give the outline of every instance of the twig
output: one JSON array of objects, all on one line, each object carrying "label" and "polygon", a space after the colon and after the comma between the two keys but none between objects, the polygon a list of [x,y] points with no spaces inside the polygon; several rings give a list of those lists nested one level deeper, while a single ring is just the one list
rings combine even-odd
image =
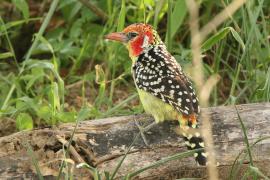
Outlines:
[{"label": "twig", "polygon": [[[200,49],[202,41],[214,30],[229,17],[231,17],[234,12],[245,3],[246,0],[236,0],[234,1],[220,13],[216,16],[207,24],[200,31],[198,22],[199,18],[199,9],[197,3],[193,0],[185,0],[190,14],[190,28],[192,40],[191,39],[191,44],[193,56],[193,64],[194,66],[193,71],[193,75],[195,83],[199,92],[200,104],[204,107],[208,107],[208,102],[210,95],[211,91],[219,79],[212,76],[205,83],[204,79],[203,66],[201,58],[201,49]],[[202,134],[205,140],[206,150],[209,153],[208,160],[209,163],[207,167],[209,176],[209,179],[214,180],[218,180],[218,174],[216,166],[216,160],[214,150],[213,140],[212,133],[212,126],[209,115],[205,113],[201,113],[202,121]]]},{"label": "twig", "polygon": [[76,144],[78,145],[80,149],[85,155],[88,161],[89,163],[90,161],[90,163],[95,165],[95,164],[97,161],[97,159],[94,153],[92,148],[90,147],[89,146],[89,145],[79,138],[76,139]]},{"label": "twig", "polygon": [[[195,83],[199,92],[200,104],[207,108],[208,104],[208,98],[200,98],[202,97],[201,93],[204,85],[204,78],[203,67],[201,57],[201,48],[200,50],[202,40],[201,35],[199,29],[198,17],[199,15],[199,9],[197,3],[193,0],[186,0],[186,3],[190,14],[190,18],[189,23],[190,21],[191,40],[191,44],[193,56],[193,64],[194,66],[193,71],[193,75]],[[202,112],[201,114],[202,120],[202,127],[201,129],[203,137],[204,138],[206,147],[205,146],[206,151],[209,155],[207,158],[208,163],[207,168],[210,180],[217,180],[218,178],[218,174],[216,166],[216,160],[214,150],[211,124],[209,119],[210,119],[209,115],[206,115],[208,114]]]},{"label": "twig", "polygon": [[[103,163],[107,161],[109,161],[113,159],[115,159],[124,155],[126,154],[124,153],[119,152],[119,153],[105,155],[97,159],[96,163],[94,163],[95,166],[99,166],[98,165]],[[137,152],[136,150],[135,152]]]},{"label": "twig", "polygon": [[227,19],[232,16],[235,12],[237,10],[247,1],[245,0],[235,0],[227,6],[224,10],[217,15],[201,29],[200,34],[201,34],[201,38],[203,39],[213,31],[221,24]]},{"label": "twig", "polygon": [[[69,145],[69,142],[60,136],[58,135],[56,135],[57,140],[63,144],[66,148],[70,148],[68,149],[70,153],[71,153],[75,160],[78,164],[82,163],[86,163],[76,150],[70,143]],[[93,178],[94,176],[94,175],[92,171],[86,171],[90,173]],[[65,160],[66,162],[66,159]]]},{"label": "twig", "polygon": [[[76,162],[81,163],[85,163],[85,162],[81,157],[74,147],[71,145],[70,144],[69,149],[70,153],[72,154]],[[61,136],[57,135],[56,136],[57,140],[60,142],[66,147],[68,146],[69,142],[62,138]]]},{"label": "twig", "polygon": [[66,85],[66,87],[64,88],[69,89],[79,87],[80,87],[80,84],[81,86],[84,82],[84,80],[79,80],[81,81],[78,81],[72,84]]},{"label": "twig", "polygon": [[108,19],[108,15],[102,10],[96,6],[90,1],[86,0],[79,0],[80,2],[88,8],[95,14],[99,17],[104,21],[106,21]]},{"label": "twig", "polygon": [[211,93],[213,89],[220,79],[220,76],[217,74],[213,74],[215,75],[210,76],[204,84],[204,85],[201,90],[200,97],[201,95],[200,99],[204,102],[204,101],[208,101],[210,97]]}]

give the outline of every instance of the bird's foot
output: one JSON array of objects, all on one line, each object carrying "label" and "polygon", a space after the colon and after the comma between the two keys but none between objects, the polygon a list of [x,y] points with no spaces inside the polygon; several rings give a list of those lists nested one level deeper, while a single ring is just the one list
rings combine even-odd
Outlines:
[{"label": "bird's foot", "polygon": [[154,122],[150,124],[145,127],[141,126],[139,122],[135,119],[135,123],[138,128],[140,132],[140,134],[143,140],[145,145],[149,148],[150,148],[150,146],[145,135],[145,131],[146,132],[148,131],[156,125],[157,125],[156,122]]}]

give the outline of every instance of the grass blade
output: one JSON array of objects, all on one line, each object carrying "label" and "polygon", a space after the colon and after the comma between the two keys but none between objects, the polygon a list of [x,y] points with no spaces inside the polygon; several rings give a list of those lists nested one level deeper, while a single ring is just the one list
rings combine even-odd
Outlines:
[{"label": "grass blade", "polygon": [[105,117],[112,114],[114,112],[120,108],[124,105],[126,104],[138,96],[137,92],[136,94],[134,94],[130,96],[113,107],[103,114],[101,117]]},{"label": "grass blade", "polygon": [[171,20],[172,16],[172,1],[170,0],[168,0],[168,7],[167,22],[167,29],[166,40],[165,40],[168,51],[170,51],[171,50],[172,42],[171,43],[172,37],[171,28],[172,18]]},{"label": "grass blade", "polygon": [[122,159],[120,160],[112,174],[111,178],[109,179],[113,180],[116,174],[121,166],[127,155],[131,149],[133,145],[137,140],[140,135],[140,131],[135,137],[130,145]]},{"label": "grass blade", "polygon": [[23,15],[24,19],[28,20],[30,16],[29,8],[27,2],[24,0],[12,0],[12,2],[16,7],[16,8],[20,10]]},{"label": "grass blade", "polygon": [[244,52],[245,50],[245,45],[239,34],[234,30],[235,29],[231,27],[230,30],[232,34],[235,39],[241,46],[243,50]]},{"label": "grass blade", "polygon": [[126,9],[125,0],[122,0],[121,7],[121,8],[118,21],[117,30],[118,32],[122,30],[124,27],[125,23]]},{"label": "grass blade", "polygon": [[6,59],[10,57],[13,57],[13,53],[9,52],[4,52],[6,53],[0,53],[0,59]]},{"label": "grass blade", "polygon": [[254,165],[252,156],[249,142],[247,135],[246,128],[239,114],[237,107],[235,106],[236,111],[237,113],[238,119],[240,122],[242,131],[243,131],[244,136],[244,140],[246,144],[247,150],[249,156],[250,164],[253,166]]},{"label": "grass blade", "polygon": [[43,175],[42,175],[37,161],[35,157],[35,155],[31,147],[27,141],[26,145],[27,149],[27,153],[30,158],[31,156],[31,160],[34,165],[35,168],[37,173],[38,177],[39,180],[44,180]]},{"label": "grass blade", "polygon": [[[41,26],[32,45],[31,46],[26,55],[24,63],[25,62],[27,62],[30,58],[31,55],[33,51],[36,47],[39,40],[39,36],[40,37],[44,34],[45,30],[49,24],[50,20],[51,20],[52,16],[54,13],[59,2],[59,0],[54,0],[51,5],[47,15],[44,20],[44,21]],[[25,64],[23,64],[23,67],[21,69],[20,74],[23,72]]]},{"label": "grass blade", "polygon": [[245,49],[245,45],[243,41],[239,35],[234,29],[235,28],[230,27],[226,27],[222,29],[208,39],[203,43],[201,47],[202,51],[203,52],[204,52],[212,48],[212,46],[216,44],[217,42],[222,40],[223,39],[227,36],[230,31],[231,33],[235,39],[241,46],[244,51]]},{"label": "grass blade", "polygon": [[224,28],[219,31],[215,34],[209,38],[203,43],[201,47],[203,53],[204,52],[208,50],[212,48],[211,47],[219,41],[225,38],[226,36],[230,31],[230,27],[225,27],[227,28]]},{"label": "grass blade", "polygon": [[253,172],[260,176],[266,180],[270,180],[270,178],[269,178],[262,173],[257,167],[251,166],[248,168]]},{"label": "grass blade", "polygon": [[[44,20],[44,21],[41,26],[33,43],[28,51],[23,64],[19,71],[19,75],[17,76],[21,77],[20,76],[23,72],[25,67],[25,63],[29,60],[32,53],[34,49],[35,48],[36,48],[39,38],[38,37],[42,36],[50,21],[52,16],[54,13],[59,2],[59,0],[54,0],[51,5],[47,15]],[[17,85],[13,84],[10,89],[6,98],[5,99],[3,104],[0,110],[1,111],[5,109],[6,108],[10,98],[13,93],[14,89],[15,91],[16,86]],[[2,112],[0,115],[1,118],[2,114]]]},{"label": "grass blade", "polygon": [[[243,150],[239,153],[235,159],[231,168],[230,173],[229,179],[235,179],[237,174],[238,173],[240,169],[236,167],[236,164],[238,160],[243,153],[247,153],[245,151],[245,149]],[[266,136],[268,137],[263,137],[256,140],[250,147],[252,150],[254,146],[260,142],[264,140],[270,139],[270,136]],[[245,158],[244,156],[243,160],[240,161],[239,166],[242,166],[243,162]],[[236,169],[238,170],[235,170]]]},{"label": "grass blade", "polygon": [[155,7],[154,22],[153,26],[156,30],[157,28],[157,27],[159,19],[159,14],[164,5],[165,0],[159,0],[158,2],[157,0]]},{"label": "grass blade", "polygon": [[86,163],[81,163],[77,165],[76,168],[85,168],[89,169],[91,174],[94,179],[95,180],[101,180],[101,178],[100,174],[96,168],[94,168]]},{"label": "grass blade", "polygon": [[175,3],[175,4],[171,17],[172,20],[174,20],[172,24],[171,25],[171,37],[172,39],[181,25],[182,25],[183,21],[187,14],[187,8],[184,0],[177,0]]},{"label": "grass blade", "polygon": [[180,153],[178,153],[174,155],[167,157],[156,162],[152,164],[142,168],[138,170],[127,175],[128,178],[130,178],[134,177],[139,174],[149,169],[157,167],[170,161],[180,159],[191,156],[192,155],[197,152],[202,150],[202,148],[198,149],[192,150],[186,152]]},{"label": "grass blade", "polygon": [[[67,156],[69,153],[69,149],[73,140],[74,135],[79,123],[79,122],[84,120],[88,117],[89,109],[85,107],[83,107],[78,114],[76,121],[76,123],[71,135],[69,142],[67,146],[66,150]],[[61,177],[62,172],[64,167],[64,163],[61,163],[61,165],[57,178],[57,180],[59,180]]]}]

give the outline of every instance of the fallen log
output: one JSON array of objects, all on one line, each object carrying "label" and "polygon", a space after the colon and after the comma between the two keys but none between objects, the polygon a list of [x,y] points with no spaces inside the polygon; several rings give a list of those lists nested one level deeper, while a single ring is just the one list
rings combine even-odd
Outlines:
[{"label": "fallen log", "polygon": [[[135,119],[142,124],[150,124],[154,120],[146,115],[133,115],[85,121],[79,123],[70,146],[68,154],[63,153],[67,146],[74,128],[75,124],[70,123],[51,128],[36,129],[29,131],[23,131],[6,136],[0,138],[0,179],[21,177],[26,178],[30,178],[37,177],[36,170],[34,163],[36,161],[43,176],[50,178],[57,177],[62,158],[69,166],[69,171],[73,173],[75,179],[88,179],[92,176],[89,170],[75,168],[76,164],[83,162],[95,167],[101,172],[106,171],[113,172],[119,162],[139,131],[135,123]],[[244,140],[243,131],[237,114],[236,107],[246,128],[248,138],[251,145],[259,139],[266,138],[253,146],[251,150],[254,164],[265,175],[270,177],[270,138],[270,116],[270,103],[263,103],[259,104],[251,104],[232,106],[213,107],[201,110],[210,115],[213,125],[213,132],[217,161],[219,162],[218,169],[221,179],[229,179],[231,168],[239,153],[247,149]],[[175,132],[176,122],[170,121],[153,127],[145,134],[148,141],[149,147],[145,145],[141,137],[134,143],[122,165],[116,175],[116,177],[122,177],[141,168],[154,163],[160,160],[177,153],[187,151],[182,138]],[[164,179],[187,178],[198,178],[207,179],[206,167],[197,166],[192,156],[182,159],[174,160],[157,167],[145,171],[137,175],[136,179]],[[241,177],[248,167],[249,158],[246,158],[243,162],[237,177]]]}]

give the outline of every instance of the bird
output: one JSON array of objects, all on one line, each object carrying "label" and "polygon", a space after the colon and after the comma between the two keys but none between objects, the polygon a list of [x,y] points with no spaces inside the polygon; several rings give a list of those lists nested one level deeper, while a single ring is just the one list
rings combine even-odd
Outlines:
[{"label": "bird", "polygon": [[182,136],[183,135],[186,145],[189,150],[200,149],[194,155],[196,162],[200,165],[204,166],[207,162],[207,154],[204,149],[204,141],[199,130],[197,122],[200,111],[199,102],[191,81],[185,74],[181,66],[169,52],[155,29],[151,25],[143,23],[137,23],[127,26],[122,32],[114,32],[105,36],[106,39],[123,43],[128,50],[132,63],[131,71],[140,100],[146,113],[151,114],[157,124],[167,120],[177,120],[179,123]]}]

